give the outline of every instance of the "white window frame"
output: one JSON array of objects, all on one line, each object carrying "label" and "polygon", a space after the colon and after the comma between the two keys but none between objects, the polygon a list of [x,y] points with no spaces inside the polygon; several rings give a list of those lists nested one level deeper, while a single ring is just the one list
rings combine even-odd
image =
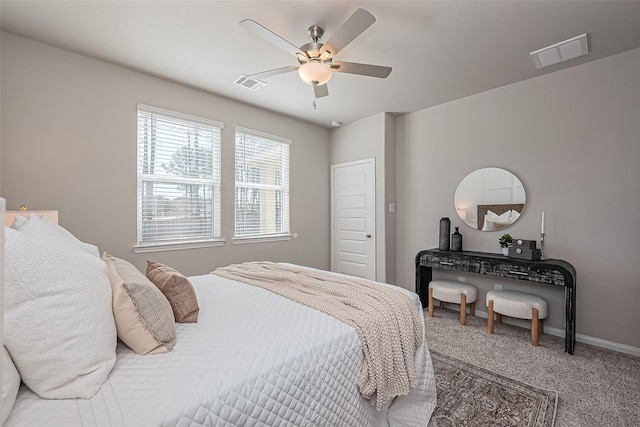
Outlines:
[{"label": "white window frame", "polygon": [[[290,227],[290,216],[291,212],[290,205],[290,147],[292,144],[292,140],[263,132],[237,126],[235,129],[234,172],[234,237],[231,241],[235,244],[265,242],[287,240],[291,240]],[[235,160],[235,152],[238,148],[238,140],[239,134],[248,135],[267,140],[273,143],[279,143],[287,146],[286,161],[286,170],[281,169],[280,172],[281,185],[274,185],[255,183],[256,184],[235,181],[235,177],[238,165]],[[237,235],[238,228],[237,201],[237,190],[239,187],[265,189],[279,189],[282,193],[282,213],[281,211],[282,232],[278,233],[260,233]]]},{"label": "white window frame", "polygon": [[[138,103],[137,108],[137,187],[137,235],[136,244],[133,248],[135,253],[139,253],[218,246],[224,245],[224,241],[221,237],[221,141],[224,124],[220,122]],[[148,174],[143,173],[142,167],[144,161],[141,157],[143,139],[140,130],[141,123],[140,118],[141,113],[163,117],[189,126],[210,128],[217,133],[217,141],[214,140],[212,166],[212,178],[208,179]],[[213,194],[212,223],[212,237],[179,238],[148,240],[142,241],[142,218],[142,191],[144,184],[151,182],[175,183],[177,185],[189,184],[211,186]]]}]

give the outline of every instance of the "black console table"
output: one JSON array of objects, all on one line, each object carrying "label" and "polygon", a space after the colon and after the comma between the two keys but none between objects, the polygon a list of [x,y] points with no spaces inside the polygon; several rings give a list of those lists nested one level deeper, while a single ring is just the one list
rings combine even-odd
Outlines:
[{"label": "black console table", "polygon": [[563,286],[565,290],[565,335],[565,351],[570,354],[574,353],[575,344],[576,316],[576,272],[574,267],[566,261],[552,259],[532,261],[507,257],[497,254],[466,251],[458,252],[431,249],[418,252],[415,259],[416,267],[416,292],[425,308],[428,303],[428,286],[432,278],[432,269],[437,269],[466,272],[511,279],[527,281],[531,283],[539,283]]}]

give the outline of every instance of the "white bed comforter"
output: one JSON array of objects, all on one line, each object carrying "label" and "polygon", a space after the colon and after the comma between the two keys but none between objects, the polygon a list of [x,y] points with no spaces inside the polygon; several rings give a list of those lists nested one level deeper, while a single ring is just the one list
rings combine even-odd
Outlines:
[{"label": "white bed comforter", "polygon": [[[416,356],[419,384],[407,395],[396,398],[387,412],[378,412],[359,394],[357,382],[362,360],[362,350],[355,330],[330,316],[259,288],[211,275],[190,277],[196,291],[200,307],[198,324],[177,324],[177,344],[172,352],[141,357],[122,344],[118,344],[116,364],[102,388],[92,399],[48,400],[40,398],[23,385],[5,427],[25,426],[70,427],[107,426],[111,427],[178,426],[426,426],[436,402],[434,375],[426,344],[419,348]],[[420,303],[416,295],[408,292],[418,307]]]}]

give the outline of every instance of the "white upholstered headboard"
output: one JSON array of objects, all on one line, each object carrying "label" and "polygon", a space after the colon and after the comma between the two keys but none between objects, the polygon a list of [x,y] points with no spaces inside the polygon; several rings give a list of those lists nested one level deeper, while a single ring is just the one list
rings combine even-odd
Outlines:
[{"label": "white upholstered headboard", "polygon": [[22,216],[27,217],[31,213],[35,213],[40,216],[44,214],[51,220],[58,224],[58,211],[55,211],[7,211],[5,215],[5,225],[9,227],[13,224],[16,216]]}]

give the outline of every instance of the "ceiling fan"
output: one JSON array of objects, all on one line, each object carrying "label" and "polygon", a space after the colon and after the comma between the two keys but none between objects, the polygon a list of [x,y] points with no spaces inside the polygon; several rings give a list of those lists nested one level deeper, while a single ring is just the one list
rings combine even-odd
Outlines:
[{"label": "ceiling fan", "polygon": [[335,56],[344,48],[375,22],[375,17],[369,12],[363,9],[357,9],[337,30],[325,43],[319,42],[324,34],[324,29],[316,25],[310,26],[307,32],[312,41],[298,47],[251,19],[241,20],[240,25],[260,37],[272,43],[297,57],[298,64],[274,69],[252,74],[245,76],[251,79],[257,80],[297,70],[300,77],[304,82],[312,86],[316,98],[326,97],[329,93],[327,83],[335,72],[363,75],[380,78],[386,78],[392,71],[391,67],[341,61],[334,61]]}]

